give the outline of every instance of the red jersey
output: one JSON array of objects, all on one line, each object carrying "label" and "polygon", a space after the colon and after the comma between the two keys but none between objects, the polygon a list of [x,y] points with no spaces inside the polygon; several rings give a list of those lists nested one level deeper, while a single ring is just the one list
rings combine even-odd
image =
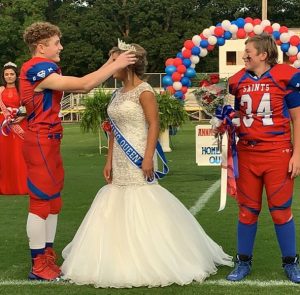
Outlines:
[{"label": "red jersey", "polygon": [[229,80],[229,90],[231,94],[235,96],[235,109],[240,112],[240,126],[237,131],[239,138],[245,140],[268,141],[291,141],[291,134],[289,109],[300,106],[300,71],[293,67],[285,64],[277,64],[258,78],[253,73],[243,69],[234,75]]},{"label": "red jersey", "polygon": [[49,89],[46,89],[41,92],[35,92],[34,90],[39,84],[44,79],[53,73],[61,74],[60,68],[51,60],[39,57],[34,57],[22,65],[20,76],[20,95],[22,103],[26,108],[28,116],[28,129],[30,130],[44,133],[53,132],[57,133],[62,131],[61,120],[59,116],[60,108],[60,104],[63,92]]}]

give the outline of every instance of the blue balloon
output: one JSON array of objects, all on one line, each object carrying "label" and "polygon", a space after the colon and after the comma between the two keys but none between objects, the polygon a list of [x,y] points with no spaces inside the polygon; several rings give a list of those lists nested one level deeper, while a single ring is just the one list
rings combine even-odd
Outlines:
[{"label": "blue balloon", "polygon": [[290,43],[282,43],[281,46],[281,50],[284,52],[288,52],[290,45]]},{"label": "blue balloon", "polygon": [[272,36],[273,34],[273,36],[277,41],[280,37],[280,32],[278,31],[273,31]]},{"label": "blue balloon", "polygon": [[187,69],[184,75],[185,77],[192,78],[196,76],[196,70],[195,72],[194,68],[187,68]]},{"label": "blue balloon", "polygon": [[243,18],[239,18],[236,20],[236,24],[239,28],[243,28],[245,24],[245,20]]},{"label": "blue balloon", "polygon": [[298,52],[300,52],[300,44],[296,47],[298,48]]},{"label": "blue balloon", "polygon": [[186,68],[190,67],[190,66],[192,63],[190,59],[189,58],[185,58],[184,60],[183,58],[183,63],[186,67]]},{"label": "blue balloon", "polygon": [[177,67],[173,65],[170,65],[166,67],[165,70],[166,74],[171,76],[173,73],[177,71]]},{"label": "blue balloon", "polygon": [[224,33],[224,37],[227,41],[228,40],[232,38],[232,33],[229,31],[225,31]]},{"label": "blue balloon", "polygon": [[181,81],[179,82],[181,82],[183,86],[188,86],[189,87],[191,82],[189,78],[187,77],[182,77]]},{"label": "blue balloon", "polygon": [[182,52],[178,52],[176,56],[178,58],[183,58]]},{"label": "blue balloon", "polygon": [[208,47],[209,44],[207,40],[202,40],[200,41],[200,45],[203,49],[204,48]]},{"label": "blue balloon", "polygon": [[180,90],[179,90],[174,93],[174,97],[178,98],[182,98],[183,96],[183,92]]},{"label": "blue balloon", "polygon": [[171,76],[167,75],[163,77],[162,80],[163,86],[172,86],[173,84],[173,80]]},{"label": "blue balloon", "polygon": [[219,46],[223,46],[225,43],[225,39],[221,37],[218,37],[217,39],[217,43]]},{"label": "blue balloon", "polygon": [[223,26],[221,25],[223,24],[219,23],[215,26],[218,27]]},{"label": "blue balloon", "polygon": [[232,26],[233,24],[237,25],[237,21],[235,20],[233,21],[231,21]]},{"label": "blue balloon", "polygon": [[196,46],[194,46],[191,51],[192,53],[192,55],[199,55],[200,53],[200,48]]}]

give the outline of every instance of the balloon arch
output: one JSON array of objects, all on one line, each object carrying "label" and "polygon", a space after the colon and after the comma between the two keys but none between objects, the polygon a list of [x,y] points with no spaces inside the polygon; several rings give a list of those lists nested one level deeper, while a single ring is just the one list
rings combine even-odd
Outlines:
[{"label": "balloon arch", "polygon": [[181,52],[177,54],[176,58],[168,58],[165,63],[165,71],[166,75],[162,78],[162,83],[165,89],[179,99],[184,99],[187,91],[191,84],[191,78],[196,77],[195,65],[200,62],[200,57],[204,57],[217,46],[223,46],[228,39],[243,39],[264,33],[272,35],[283,52],[289,56],[289,60],[295,68],[300,68],[300,38],[286,27],[276,23],[271,24],[269,20],[252,19],[250,16],[246,18],[239,18],[233,21],[225,20],[215,26],[204,29],[200,35],[195,35],[189,40],[185,41]]}]

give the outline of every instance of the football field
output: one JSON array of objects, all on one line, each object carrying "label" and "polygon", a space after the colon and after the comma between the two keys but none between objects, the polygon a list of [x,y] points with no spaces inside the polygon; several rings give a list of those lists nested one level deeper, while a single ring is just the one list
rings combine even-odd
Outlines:
[{"label": "football field", "polygon": [[[252,273],[245,280],[239,283],[230,283],[225,280],[226,275],[232,270],[228,267],[220,267],[217,274],[210,277],[202,284],[195,283],[185,286],[174,285],[163,288],[102,289],[96,289],[92,286],[78,286],[63,282],[31,282],[26,279],[30,268],[29,250],[26,233],[27,203],[27,197],[21,196],[0,196],[0,203],[1,212],[0,223],[0,294],[103,294],[107,295],[136,294],[252,294],[300,294],[300,286],[289,282],[282,270],[280,252],[271,218],[269,214],[266,202],[264,202],[260,218],[254,253]],[[176,136],[172,136],[172,152],[166,154],[169,162],[170,174],[159,183],[173,193],[195,216],[208,235],[224,248],[225,252],[235,256],[236,246],[237,207],[234,200],[229,197],[225,210],[218,212],[220,187],[220,167],[198,167],[195,162],[195,124],[188,122],[179,131]],[[104,185],[102,170],[106,159],[105,154],[99,155],[97,134],[83,134],[78,125],[64,125],[65,131],[62,146],[65,171],[65,188],[63,192],[64,205],[59,220],[55,247],[58,253],[70,242],[82,220],[99,188]],[[300,248],[300,179],[296,180],[293,208],[297,232],[298,252]]]}]

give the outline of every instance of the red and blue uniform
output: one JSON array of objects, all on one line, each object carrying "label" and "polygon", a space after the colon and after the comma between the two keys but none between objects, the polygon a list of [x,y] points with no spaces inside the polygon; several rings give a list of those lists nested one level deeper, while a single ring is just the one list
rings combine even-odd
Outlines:
[{"label": "red and blue uniform", "polygon": [[295,238],[293,233],[294,225],[291,207],[293,191],[293,182],[288,171],[289,162],[292,155],[291,131],[289,109],[300,107],[300,71],[286,64],[277,64],[258,78],[255,74],[243,69],[230,78],[229,83],[230,93],[235,96],[235,108],[239,113],[240,125],[237,129],[237,134],[239,138],[238,146],[239,176],[237,180],[237,198],[239,206],[238,243],[238,253],[251,256],[255,237],[258,217],[261,210],[263,186],[265,187],[269,209],[272,217],[283,256],[295,256]]},{"label": "red and blue uniform", "polygon": [[46,219],[49,214],[55,214],[59,213],[62,204],[61,197],[61,191],[63,187],[64,179],[64,173],[62,159],[60,151],[60,146],[62,135],[62,129],[61,120],[59,116],[61,99],[63,94],[61,91],[46,89],[40,92],[35,92],[35,88],[46,78],[53,73],[61,74],[60,68],[52,61],[44,58],[34,57],[22,65],[20,76],[20,94],[22,103],[26,108],[28,116],[28,128],[25,134],[23,153],[27,167],[28,175],[27,181],[30,198],[30,202],[29,211],[34,214]]}]

